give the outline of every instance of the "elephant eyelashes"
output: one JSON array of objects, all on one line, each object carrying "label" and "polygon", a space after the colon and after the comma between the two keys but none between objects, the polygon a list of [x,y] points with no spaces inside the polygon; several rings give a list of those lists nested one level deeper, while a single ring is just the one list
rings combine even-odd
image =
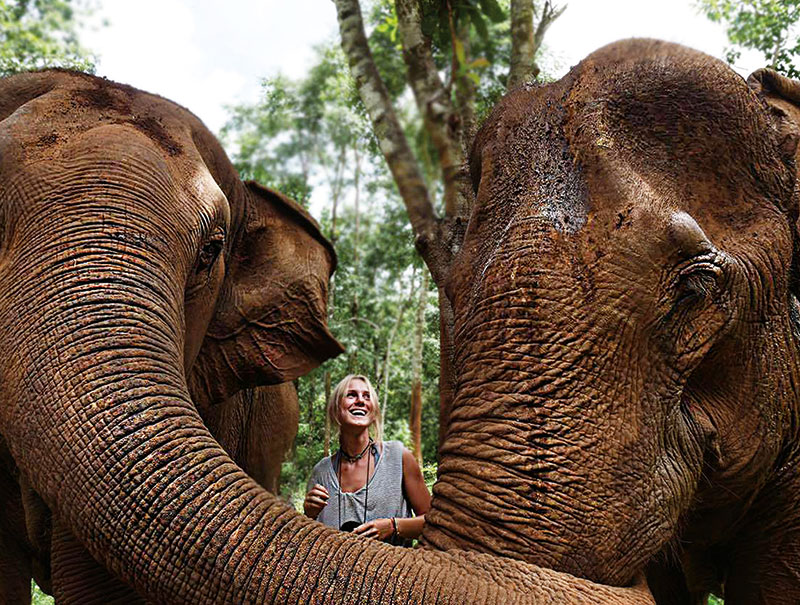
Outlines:
[{"label": "elephant eyelashes", "polygon": [[718,286],[718,281],[721,272],[719,268],[712,265],[698,267],[693,267],[686,271],[682,272],[677,282],[675,307],[689,305],[702,300],[716,291]]},{"label": "elephant eyelashes", "polygon": [[224,243],[224,236],[220,233],[214,235],[211,240],[207,241],[200,250],[195,271],[198,274],[210,269],[214,265],[222,250]]}]

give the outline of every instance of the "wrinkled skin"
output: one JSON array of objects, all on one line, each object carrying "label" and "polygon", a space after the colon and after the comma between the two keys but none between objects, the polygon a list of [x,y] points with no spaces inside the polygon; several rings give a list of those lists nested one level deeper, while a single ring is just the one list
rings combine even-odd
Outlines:
[{"label": "wrinkled skin", "polygon": [[[127,604],[139,602],[134,592],[99,565],[79,542],[57,520],[54,539],[52,513],[33,490],[12,475],[16,466],[9,456],[0,467],[0,493],[5,499],[0,524],[0,601],[6,604],[30,602],[30,577],[49,593],[54,593],[52,570],[55,558],[55,593],[59,603],[111,603],[116,601]],[[228,455],[251,477],[273,494],[278,494],[281,465],[294,440],[297,431],[299,414],[297,394],[292,382],[243,390],[225,401],[200,410],[206,426]]]},{"label": "wrinkled skin", "polygon": [[299,413],[297,393],[292,383],[242,391],[222,404],[213,406],[200,413],[210,431],[223,448],[243,470],[271,493],[278,495],[281,466],[294,441],[298,429]]},{"label": "wrinkled skin", "polygon": [[[193,115],[163,99],[93,77],[59,72],[15,76],[0,83],[0,452],[9,481],[20,488],[4,500],[15,527],[23,514],[32,544],[49,542],[37,529],[50,527],[54,589],[60,602],[130,602],[139,597],[154,603],[368,602],[373,603],[652,603],[644,583],[625,588],[603,586],[556,571],[478,553],[413,552],[332,530],[297,513],[246,475],[212,436],[202,419],[214,424],[209,410],[247,387],[287,381],[342,350],[325,329],[325,294],[334,254],[311,220],[294,203],[256,185],[242,183],[214,139]],[[72,578],[95,577],[94,594],[70,594]],[[236,443],[236,420],[218,433],[222,442]]]},{"label": "wrinkled skin", "polygon": [[[104,347],[98,336],[106,331],[136,334],[145,319],[161,330],[177,332],[176,373],[188,375],[189,391],[206,423],[231,457],[262,485],[275,491],[282,459],[297,430],[297,398],[291,383],[236,392],[246,387],[292,379],[342,350],[324,326],[327,280],[336,258],[311,218],[293,202],[272,191],[239,180],[216,141],[190,113],[163,100],[93,78],[65,73],[40,73],[6,80],[0,90],[0,163],[4,280],[29,275],[48,263],[53,276],[37,286],[50,288],[35,295],[35,280],[16,295],[41,299],[43,345],[65,350],[60,343],[82,335],[85,347]],[[48,588],[51,532],[77,551],[80,545],[57,521],[52,530],[50,510],[26,479],[40,473],[28,438],[13,455],[1,441],[4,512],[0,525],[0,590],[4,602],[28,602],[31,573]],[[141,374],[141,383],[148,383],[148,356],[133,354],[136,345],[105,336],[105,348],[132,349],[114,360],[122,375]],[[11,411],[8,377],[15,373],[4,367],[3,434],[24,427],[22,409]],[[115,323],[110,314],[85,300],[102,296],[105,288],[108,303],[121,306],[123,295],[133,299]],[[175,325],[167,327],[159,309],[146,298],[155,294],[174,299]],[[23,316],[8,292],[2,295],[4,328]],[[145,265],[149,254],[156,257],[151,274],[126,272],[126,263]],[[93,359],[84,353],[82,376],[92,379]],[[161,279],[161,290],[125,280]],[[25,348],[15,339],[4,339],[5,352]],[[49,229],[50,238],[38,248],[31,242]],[[16,369],[16,377],[24,382],[28,369]],[[163,195],[144,200],[148,188]],[[76,430],[72,423],[63,427],[65,436]],[[61,326],[49,327],[61,311]],[[110,397],[115,389],[109,383],[103,396]]]},{"label": "wrinkled skin", "polygon": [[726,604],[800,603],[800,475],[798,469],[798,270],[796,132],[789,109],[779,113],[720,61],[676,45],[644,40],[620,42],[595,52],[557,83],[515,90],[500,102],[476,139],[471,163],[478,200],[447,289],[455,314],[457,392],[423,540],[437,548],[473,547],[614,585],[623,585],[644,566],[658,603],[703,603],[709,590],[725,594]]}]

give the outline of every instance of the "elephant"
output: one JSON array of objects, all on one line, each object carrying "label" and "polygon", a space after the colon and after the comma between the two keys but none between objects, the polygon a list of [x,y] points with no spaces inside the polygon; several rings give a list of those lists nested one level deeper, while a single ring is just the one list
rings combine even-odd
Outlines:
[{"label": "elephant", "polygon": [[[56,520],[56,543],[53,542],[53,520],[51,512],[31,488],[13,477],[14,462],[7,460],[0,467],[0,491],[7,499],[0,522],[0,602],[7,604],[30,602],[29,586],[31,577],[49,593],[53,594],[52,562],[56,561],[56,579],[55,594],[58,602],[90,603],[94,602],[111,603],[116,601],[129,605],[140,601],[130,589],[106,572]],[[297,393],[292,382],[243,390],[224,402],[199,410],[205,424],[227,454],[255,481],[273,494],[278,494],[281,465],[296,435],[299,417]]]},{"label": "elephant", "polygon": [[[454,309],[456,392],[420,550],[398,549],[325,528],[290,509],[240,470],[209,432],[199,412],[256,384],[285,382],[340,350],[324,326],[324,294],[333,254],[310,221],[303,223],[293,255],[272,256],[275,218],[259,215],[269,201],[296,217],[303,215],[275,193],[240,182],[221,149],[195,116],[163,99],[90,76],[53,71],[13,77],[0,83],[0,436],[0,456],[99,564],[153,603],[278,602],[649,603],[652,597],[637,575],[643,570],[658,603],[702,603],[708,591],[724,592],[727,603],[797,603],[800,553],[800,477],[798,473],[798,215],[796,100],[779,86],[749,86],[725,65],[701,53],[664,42],[632,39],[597,50],[557,83],[519,88],[501,100],[476,139],[470,163],[477,200],[445,289]],[[297,287],[253,278],[254,267],[277,267],[298,255],[318,272]]]},{"label": "elephant", "polygon": [[709,592],[724,594],[726,604],[800,603],[800,304],[800,252],[797,162],[799,83],[760,74],[751,87],[725,64],[702,53],[666,42],[636,39],[614,43],[593,53],[556,83],[519,87],[500,101],[476,137],[469,165],[477,197],[462,245],[444,287],[454,310],[456,393],[423,539],[430,548],[468,548],[541,565],[609,585],[624,585],[643,568],[657,604],[705,603]]},{"label": "elephant", "polygon": [[[332,530],[299,514],[248,476],[222,448],[202,419],[210,409],[250,387],[287,382],[342,350],[325,326],[326,285],[336,254],[307,214],[289,199],[255,184],[242,182],[216,140],[193,114],[165,99],[86,74],[46,70],[0,80],[0,345],[0,457],[17,490],[9,496],[13,517],[52,514],[52,563],[67,573],[106,573],[110,582],[107,602],[126,602],[134,591],[144,601],[161,603],[368,602],[550,603],[554,602],[651,603],[650,593],[641,580],[625,587],[603,586],[559,571],[481,553],[407,551]],[[101,596],[70,596],[66,585],[62,602],[89,602]]]},{"label": "elephant", "polygon": [[[117,128],[127,122],[133,134],[143,133],[155,140],[168,157],[185,156],[178,168],[207,167],[182,175],[194,179],[179,196],[193,196],[200,212],[188,229],[206,230],[195,266],[190,269],[180,321],[186,347],[179,352],[198,413],[229,455],[265,488],[276,491],[281,461],[297,430],[297,395],[291,383],[251,388],[261,384],[291,380],[343,350],[325,327],[327,280],[336,263],[334,251],[311,217],[293,201],[254,183],[241,183],[215,139],[188,112],[124,87],[113,89],[101,80],[63,72],[29,74],[4,81],[0,93],[0,117],[3,121],[2,161],[20,163],[3,173],[2,190],[4,207],[10,212],[30,197],[24,191],[31,183],[13,182],[27,161],[50,162],[52,174],[30,175],[43,186],[53,187],[60,158],[59,139],[81,135],[80,124],[64,129],[65,120],[48,122],[47,113],[59,107],[42,104],[42,97],[61,96],[85,121],[95,120],[91,127]],[[46,588],[50,583],[51,513],[30,485],[5,443],[5,429],[0,444],[0,482],[5,504],[0,525],[0,593],[3,602],[28,602],[31,573]],[[168,244],[162,233],[149,234],[123,222],[136,218],[134,213],[113,218],[113,209],[97,203],[106,237],[134,260],[159,239]],[[182,135],[192,142],[191,155],[183,153],[164,125],[166,119],[182,125]],[[112,164],[104,168],[111,178],[102,181],[107,192],[125,185],[125,175]],[[71,256],[65,241],[55,256],[62,272],[79,262],[59,259]],[[112,286],[122,280],[120,267],[110,267],[100,279]],[[173,210],[165,206],[160,209],[166,230]],[[183,313],[201,313],[199,324],[186,326],[191,319]],[[180,186],[180,173],[173,173],[170,187]],[[125,203],[137,203],[134,190]],[[80,216],[74,211],[73,223],[80,227]],[[220,266],[225,263],[227,276],[222,279]],[[71,175],[79,186],[80,174]],[[176,197],[172,205],[187,201]],[[37,141],[27,138],[38,132]]]},{"label": "elephant", "polygon": [[212,406],[200,413],[211,433],[221,446],[242,469],[260,485],[273,494],[278,495],[281,466],[295,439],[299,421],[299,407],[296,389],[290,381],[279,385],[244,390],[222,404]]}]

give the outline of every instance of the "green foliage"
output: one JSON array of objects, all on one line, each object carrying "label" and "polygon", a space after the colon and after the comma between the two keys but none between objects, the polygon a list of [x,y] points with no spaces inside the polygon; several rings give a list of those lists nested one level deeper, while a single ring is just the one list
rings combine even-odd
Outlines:
[{"label": "green foliage", "polygon": [[88,51],[79,44],[77,34],[78,19],[86,9],[79,0],[0,0],[0,77],[21,71],[51,67],[60,67],[92,72],[94,68],[93,58]]},{"label": "green foliage", "polygon": [[472,25],[479,36],[485,41],[489,41],[489,24],[502,22],[507,19],[506,11],[497,0],[422,0],[421,4],[423,12],[422,28],[424,34],[432,38],[441,49],[449,46],[454,32],[464,20],[468,20]]},{"label": "green foliage", "polygon": [[[279,76],[265,81],[262,100],[257,105],[235,107],[221,134],[242,176],[263,182],[307,203],[312,192],[328,196],[319,214],[322,231],[335,242],[339,264],[331,286],[329,322],[332,331],[346,348],[346,353],[297,381],[301,411],[296,445],[282,468],[282,492],[300,507],[310,469],[323,456],[325,417],[325,373],[329,373],[333,385],[349,372],[368,374],[378,390],[384,414],[385,437],[410,443],[408,422],[410,411],[413,325],[422,265],[413,245],[413,235],[407,216],[379,150],[339,47],[318,48],[317,62],[304,79],[295,82]],[[438,315],[435,292],[429,293],[423,354],[423,452],[428,461],[435,461],[438,436]],[[378,35],[377,46],[385,46],[387,60],[395,51],[388,25]],[[380,68],[390,75],[398,67],[389,62]],[[385,23],[388,13],[377,11],[375,17]]]},{"label": "green foliage", "polygon": [[762,53],[770,66],[780,72],[792,78],[800,77],[800,72],[795,64],[796,59],[800,56],[800,42],[797,35],[797,23],[800,18],[800,0],[700,0],[698,4],[701,10],[714,22],[724,23],[729,40],[734,46],[726,51],[726,58],[729,63],[734,63],[741,56],[741,48],[753,49]]},{"label": "green foliage", "polygon": [[31,599],[32,605],[53,605],[55,600],[51,597],[43,593],[36,583],[31,579]]},{"label": "green foliage", "polygon": [[724,605],[724,600],[721,598],[717,597],[714,595],[710,595],[708,601],[708,605]]}]

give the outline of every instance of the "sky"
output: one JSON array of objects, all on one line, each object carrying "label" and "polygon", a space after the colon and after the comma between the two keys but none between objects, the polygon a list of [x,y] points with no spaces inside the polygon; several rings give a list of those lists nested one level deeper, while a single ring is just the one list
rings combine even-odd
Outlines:
[{"label": "sky", "polygon": [[[282,74],[299,79],[313,64],[315,45],[337,40],[338,30],[335,7],[331,0],[187,0],[97,0],[97,8],[82,38],[84,44],[99,55],[97,74],[161,95],[184,105],[201,118],[212,131],[218,132],[228,117],[226,106],[257,101],[263,78]],[[567,9],[548,31],[545,41],[554,61],[553,75],[560,76],[589,53],[607,43],[627,37],[654,37],[681,43],[719,57],[723,55],[726,44],[724,30],[698,13],[692,0],[569,0]],[[744,54],[735,68],[744,76],[763,65],[763,60],[754,53]]]}]

